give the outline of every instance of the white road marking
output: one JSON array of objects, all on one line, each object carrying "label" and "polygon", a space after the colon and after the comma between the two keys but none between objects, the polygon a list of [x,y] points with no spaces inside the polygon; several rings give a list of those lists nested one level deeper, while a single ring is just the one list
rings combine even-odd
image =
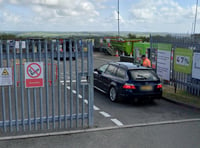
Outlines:
[{"label": "white road marking", "polygon": [[[116,119],[111,119],[112,123],[113,122],[118,126],[123,126],[123,123],[120,121]],[[107,118],[110,117],[111,117],[111,115],[103,111],[99,112],[100,114]],[[101,109],[99,108],[98,107],[94,105],[93,108],[95,111],[99,111]],[[76,90],[72,90],[72,91],[75,95],[77,93]],[[88,104],[88,100],[85,99],[84,101],[87,105]],[[71,89],[68,85],[66,88],[70,90]],[[64,85],[64,81],[60,81],[63,85]],[[81,98],[83,97],[79,94],[78,97]],[[76,82],[76,80],[74,80],[71,82]],[[69,82],[71,81],[67,81],[66,82],[66,83]]]},{"label": "white road marking", "polygon": [[88,100],[85,99],[84,101],[87,105],[88,104]]},{"label": "white road marking", "polygon": [[[82,95],[79,94],[78,96],[81,100],[83,98]],[[72,90],[73,93],[76,94],[76,90]],[[70,90],[71,89],[69,86],[66,88]]]},{"label": "white road marking", "polygon": [[102,114],[105,118],[106,117],[107,119],[107,117],[111,117],[111,115],[103,111],[98,113]]},{"label": "white road marking", "polygon": [[[82,83],[87,82],[87,80],[83,79],[85,80],[81,80]],[[64,81],[62,80],[60,81],[62,85],[64,85]],[[71,80],[66,80],[66,83],[70,83]],[[76,83],[76,80],[72,80],[72,83]]]},{"label": "white road marking", "polygon": [[94,105],[93,107],[95,111],[96,109],[96,111],[100,110],[97,106]]},{"label": "white road marking", "polygon": [[122,122],[116,119],[111,119],[112,123],[113,122],[118,126],[123,126]]},{"label": "white road marking", "polygon": [[[123,126],[123,123],[120,121],[116,119],[112,119],[110,120],[118,126]],[[111,117],[111,115],[103,111],[99,112],[100,114],[107,118],[110,117]],[[95,111],[99,111],[101,109],[99,108],[98,107],[94,105],[93,108]],[[65,83],[70,83],[70,80],[65,81],[67,82],[63,81],[60,81],[63,86],[64,84]],[[72,90],[72,91],[75,95],[77,93],[76,90]],[[84,99],[84,101],[87,105],[88,104],[88,100]],[[81,80],[81,82],[87,82],[87,80]],[[70,90],[71,89],[70,86],[65,87]],[[76,80],[72,80],[73,83],[76,83]],[[79,94],[78,97],[81,98],[83,97]]]}]

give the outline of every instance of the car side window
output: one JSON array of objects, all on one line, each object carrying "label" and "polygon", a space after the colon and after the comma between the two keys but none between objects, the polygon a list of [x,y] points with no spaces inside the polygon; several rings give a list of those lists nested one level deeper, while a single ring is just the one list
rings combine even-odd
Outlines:
[{"label": "car side window", "polygon": [[120,78],[125,78],[126,74],[126,71],[124,69],[120,68],[118,68],[117,71],[116,76]]},{"label": "car side window", "polygon": [[106,71],[104,72],[107,74],[111,75],[115,75],[117,68],[117,67],[113,65],[109,65]]},{"label": "car side window", "polygon": [[106,65],[102,65],[101,68],[100,66],[98,70],[103,73],[105,72],[108,66],[108,64],[104,64]]}]

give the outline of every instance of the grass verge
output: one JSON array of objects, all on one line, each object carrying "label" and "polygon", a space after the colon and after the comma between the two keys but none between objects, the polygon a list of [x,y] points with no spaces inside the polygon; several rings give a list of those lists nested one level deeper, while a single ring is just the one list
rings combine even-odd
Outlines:
[{"label": "grass verge", "polygon": [[194,107],[200,108],[200,97],[198,96],[196,96],[192,95],[185,91],[181,90],[177,90],[175,94],[174,88],[173,86],[165,85],[163,87],[163,97],[164,97],[170,100],[175,101],[182,103],[187,104],[191,106],[195,106]]}]

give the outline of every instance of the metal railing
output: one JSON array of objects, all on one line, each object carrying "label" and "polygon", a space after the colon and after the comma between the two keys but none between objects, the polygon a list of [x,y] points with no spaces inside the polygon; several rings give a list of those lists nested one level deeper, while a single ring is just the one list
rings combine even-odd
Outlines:
[{"label": "metal railing", "polygon": [[[170,74],[170,79],[169,81],[165,81],[164,79],[165,84],[173,85],[175,90],[178,89],[185,91],[193,95],[200,96],[200,79],[195,78],[191,75],[193,75],[192,66],[191,69],[191,73],[189,73],[182,71],[181,72],[176,70],[176,68],[174,68],[174,64],[176,64],[176,60],[174,54],[178,48],[183,48],[192,51],[193,55],[196,53],[200,53],[200,44],[199,42],[195,42],[193,37],[187,36],[175,36],[159,37],[151,36],[151,48],[155,50],[155,51],[160,50],[156,48],[157,46],[157,44],[170,44],[171,46],[171,53]],[[191,60],[191,62],[193,62],[193,58],[189,60]],[[156,55],[157,57],[157,53],[153,53]]]},{"label": "metal railing", "polygon": [[59,40],[37,40],[15,41],[12,42],[0,40],[0,109],[0,133],[2,137],[4,132],[25,132],[58,129],[65,129],[84,128],[89,126],[93,126],[93,51],[91,42],[87,42],[88,50],[84,51],[81,43],[77,40],[70,40],[64,39],[61,44]]}]

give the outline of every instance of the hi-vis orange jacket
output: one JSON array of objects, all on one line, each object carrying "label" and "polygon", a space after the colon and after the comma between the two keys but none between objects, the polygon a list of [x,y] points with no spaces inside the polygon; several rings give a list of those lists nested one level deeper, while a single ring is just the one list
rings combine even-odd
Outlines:
[{"label": "hi-vis orange jacket", "polygon": [[146,67],[151,67],[151,61],[147,58],[145,58],[143,62],[143,66]]}]

